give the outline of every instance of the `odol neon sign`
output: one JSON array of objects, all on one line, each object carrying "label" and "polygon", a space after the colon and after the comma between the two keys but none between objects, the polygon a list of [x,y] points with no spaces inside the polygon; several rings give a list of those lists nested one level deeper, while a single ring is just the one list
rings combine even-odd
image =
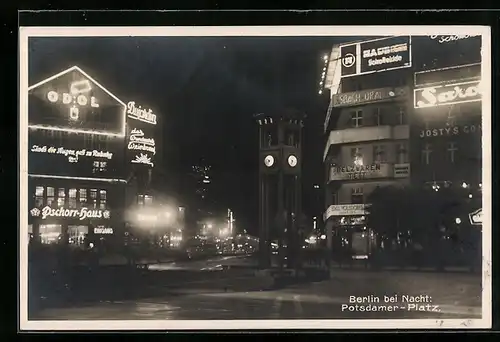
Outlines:
[{"label": "odol neon sign", "polygon": [[57,92],[52,90],[47,93],[47,99],[52,103],[61,103],[69,106],[69,118],[72,120],[78,120],[80,111],[79,107],[84,107],[89,106],[95,108],[99,107],[97,100],[94,96],[87,96],[83,93],[88,93],[92,88],[89,80],[84,80],[80,81],[74,82],[70,85],[70,93],[65,92],[61,93],[61,94]]}]

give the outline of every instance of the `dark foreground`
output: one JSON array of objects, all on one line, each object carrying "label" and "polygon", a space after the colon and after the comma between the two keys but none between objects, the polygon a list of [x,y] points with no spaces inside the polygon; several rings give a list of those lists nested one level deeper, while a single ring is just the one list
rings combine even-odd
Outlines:
[{"label": "dark foreground", "polygon": [[[91,300],[73,299],[57,305],[41,306],[31,312],[30,320],[125,320],[148,319],[152,320],[217,319],[346,319],[379,318],[383,319],[426,318],[440,319],[449,318],[461,318],[468,319],[481,317],[481,275],[468,273],[406,272],[388,271],[372,272],[361,270],[334,270],[332,279],[305,282],[278,287],[272,286],[266,277],[257,277],[248,270],[236,267],[227,270],[223,261],[213,260],[204,264],[199,263],[192,267],[176,267],[172,264],[156,265],[157,271],[145,271],[132,279],[111,277],[103,288],[115,287],[116,291],[105,290]],[[427,296],[426,302],[416,303],[401,302],[404,294],[410,299],[419,296]],[[352,303],[353,297],[379,298],[381,302]],[[384,296],[398,295],[397,301],[384,303]],[[100,285],[97,281],[87,293],[99,292]]]}]

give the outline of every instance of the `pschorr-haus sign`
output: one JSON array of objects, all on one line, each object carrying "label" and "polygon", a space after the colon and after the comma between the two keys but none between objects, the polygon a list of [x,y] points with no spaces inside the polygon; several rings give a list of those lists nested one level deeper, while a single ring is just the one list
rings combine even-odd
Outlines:
[{"label": "pschorr-haus sign", "polygon": [[333,216],[358,216],[367,214],[367,209],[369,206],[369,204],[342,204],[340,205],[330,205],[327,209],[324,214],[324,221]]},{"label": "pschorr-haus sign", "polygon": [[418,109],[439,106],[481,101],[482,96],[481,85],[480,81],[472,81],[470,82],[465,82],[426,87],[414,90],[414,108]]},{"label": "pschorr-haus sign", "polygon": [[362,91],[343,93],[334,95],[333,100],[333,107],[343,107],[377,102],[390,101],[394,99],[402,98],[406,96],[409,90],[405,87],[399,87],[397,88],[382,88]]}]

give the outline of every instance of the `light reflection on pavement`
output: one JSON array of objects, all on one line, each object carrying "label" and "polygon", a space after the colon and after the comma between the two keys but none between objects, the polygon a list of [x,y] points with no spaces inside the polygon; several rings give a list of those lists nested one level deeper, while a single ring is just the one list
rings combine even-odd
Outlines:
[{"label": "light reflection on pavement", "polygon": [[298,294],[285,291],[257,291],[259,292],[209,293],[188,294],[136,301],[124,301],[101,303],[86,307],[62,309],[47,309],[36,319],[93,320],[123,320],[146,319],[161,320],[178,319],[312,319],[387,318],[401,319],[408,318],[480,318],[480,308],[460,307],[452,305],[441,305],[442,313],[424,312],[408,312],[403,310],[398,312],[341,312],[341,305],[347,302],[345,298],[334,298],[310,294]]},{"label": "light reflection on pavement", "polygon": [[[377,273],[353,272],[340,272],[329,281],[295,285],[282,290],[250,291],[252,278],[242,277],[204,281],[188,282],[174,289],[166,289],[163,295],[148,299],[105,302],[72,308],[46,309],[31,319],[52,320],[56,319],[73,320],[132,320],[143,319],[147,320],[226,319],[361,319],[365,318],[396,319],[427,318],[437,319],[454,318],[481,318],[481,305],[480,296],[481,290],[480,277],[464,274],[414,273],[381,272]],[[439,305],[441,312],[419,312],[404,310],[393,312],[350,312],[341,310],[342,304],[347,304],[351,295],[359,296],[391,294],[395,293],[415,295],[432,295],[433,303]],[[189,263],[202,268],[220,264],[221,258],[215,260]]]}]

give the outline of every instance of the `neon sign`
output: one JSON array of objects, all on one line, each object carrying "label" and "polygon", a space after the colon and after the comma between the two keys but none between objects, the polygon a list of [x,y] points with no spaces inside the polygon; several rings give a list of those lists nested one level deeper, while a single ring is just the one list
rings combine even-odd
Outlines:
[{"label": "neon sign", "polygon": [[94,234],[101,234],[110,235],[114,233],[113,230],[113,228],[95,227],[94,230]]},{"label": "neon sign", "polygon": [[156,125],[157,121],[156,118],[156,114],[153,113],[151,109],[144,109],[140,106],[136,107],[136,102],[132,101],[127,103],[127,111],[128,117],[137,120]]},{"label": "neon sign", "polygon": [[128,146],[128,150],[135,150],[151,152],[154,156],[156,154],[155,141],[153,138],[145,138],[143,130],[137,129],[133,129],[130,134]]},{"label": "neon sign", "polygon": [[150,165],[152,168],[154,165],[152,161],[151,162],[151,157],[150,157],[146,154],[141,153],[140,155],[135,156],[135,159],[131,161],[132,163],[139,164],[143,164]]},{"label": "neon sign", "polygon": [[126,104],[119,99],[78,67],[74,66],[27,88],[29,92],[28,106],[29,128],[34,129],[56,130],[81,133],[100,134],[112,136],[125,136]]},{"label": "neon sign", "polygon": [[31,215],[35,217],[41,217],[42,220],[53,217],[73,218],[77,218],[81,220],[96,218],[110,219],[110,210],[91,209],[87,208],[75,209],[59,208],[55,209],[50,207],[51,206],[47,206],[41,209],[34,208],[30,211]]},{"label": "neon sign", "polygon": [[69,106],[69,118],[72,120],[78,120],[80,111],[79,107],[83,107],[88,106],[95,108],[99,107],[97,100],[94,96],[88,96],[84,95],[92,90],[89,80],[85,80],[70,83],[70,91],[68,94],[67,92],[59,93],[52,90],[47,93],[47,99],[52,103],[61,103]]},{"label": "neon sign", "polygon": [[79,161],[81,157],[102,158],[106,159],[111,160],[113,156],[113,153],[105,151],[91,150],[82,149],[78,150],[72,149],[68,149],[64,147],[45,146],[33,145],[30,151],[34,153],[42,153],[55,154],[62,155],[68,158],[68,162],[75,163]]},{"label": "neon sign", "polygon": [[430,129],[422,130],[420,132],[420,138],[429,137],[449,136],[454,135],[458,135],[462,133],[469,134],[473,134],[477,132],[481,132],[481,125],[467,125],[459,127],[459,126]]},{"label": "neon sign", "polygon": [[414,104],[414,108],[418,109],[419,108],[433,107],[443,105],[481,101],[481,94],[480,81],[473,81],[471,82],[465,82],[454,84],[430,87],[419,89],[415,89]]}]

